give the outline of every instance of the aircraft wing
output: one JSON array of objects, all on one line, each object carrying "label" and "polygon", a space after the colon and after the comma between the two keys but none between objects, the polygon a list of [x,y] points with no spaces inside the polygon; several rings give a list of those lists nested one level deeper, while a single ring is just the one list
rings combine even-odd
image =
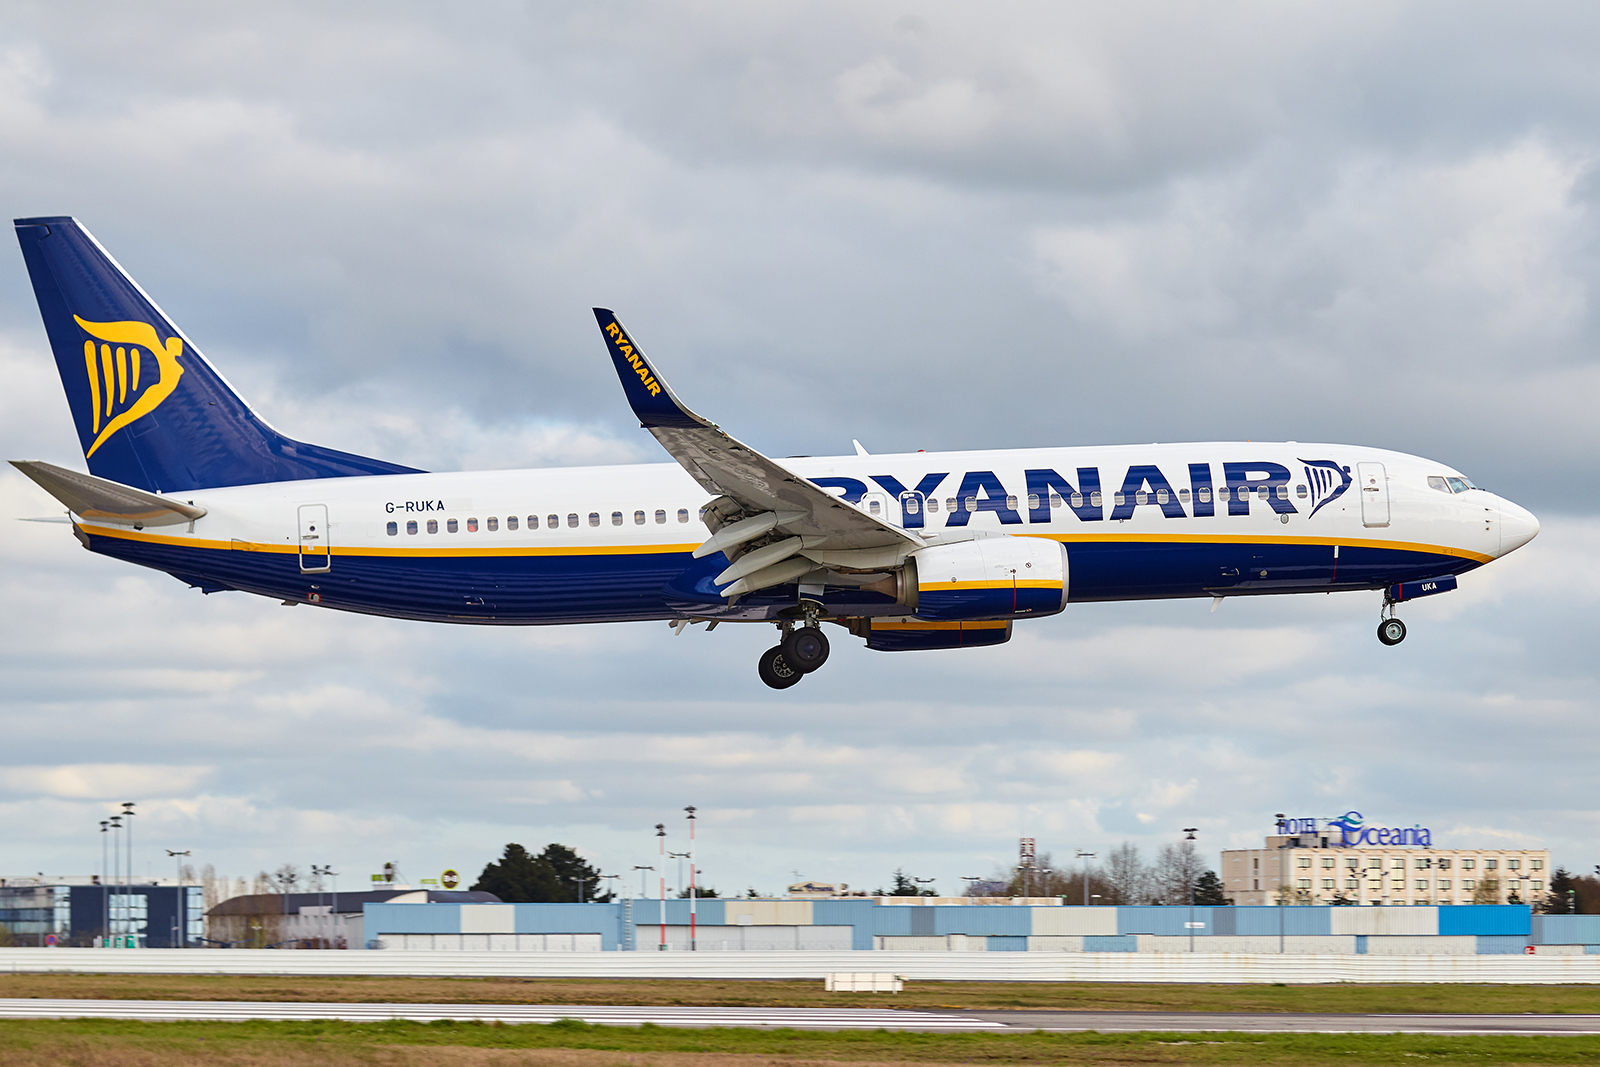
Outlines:
[{"label": "aircraft wing", "polygon": [[[721,550],[733,555],[741,534],[755,529],[774,551],[784,536],[796,542],[788,556],[780,555],[766,566],[783,568],[783,561],[800,553],[826,555],[831,563],[855,562],[845,553],[860,552],[860,561],[874,567],[922,547],[923,541],[847,502],[726,433],[682,404],[610,310],[595,308],[595,314],[628,400],[641,423],[704,489],[720,495],[705,517],[714,534],[698,554]],[[762,586],[747,584],[745,591]]]},{"label": "aircraft wing", "polygon": [[104,520],[138,527],[172,525],[191,522],[205,515],[206,509],[164,497],[89,474],[74,471],[41,461],[15,461],[11,464],[43,488],[75,514],[83,518]]}]

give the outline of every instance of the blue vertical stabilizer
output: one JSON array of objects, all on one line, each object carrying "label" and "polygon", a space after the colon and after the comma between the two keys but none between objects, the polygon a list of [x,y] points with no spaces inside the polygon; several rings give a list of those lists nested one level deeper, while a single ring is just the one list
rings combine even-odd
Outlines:
[{"label": "blue vertical stabilizer", "polygon": [[68,216],[15,220],[18,237],[88,465],[92,474],[126,485],[159,492],[329,477],[413,473],[415,469],[291,440],[278,433],[255,414],[160,309],[77,221]]}]

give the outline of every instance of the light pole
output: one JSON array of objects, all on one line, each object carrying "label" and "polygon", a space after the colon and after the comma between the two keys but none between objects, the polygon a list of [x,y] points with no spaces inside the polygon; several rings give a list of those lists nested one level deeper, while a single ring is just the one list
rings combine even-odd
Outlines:
[{"label": "light pole", "polygon": [[[1184,873],[1188,883],[1189,895],[1189,903],[1188,926],[1190,942],[1190,950],[1192,954],[1195,950],[1195,923],[1194,919],[1195,893],[1194,879],[1191,870],[1186,869]],[[1186,835],[1186,841],[1195,841],[1197,828],[1183,828]]]},{"label": "light pole", "polygon": [[578,903],[581,904],[585,903],[584,897],[583,886],[588,879],[581,874],[569,879],[575,882],[578,887]]},{"label": "light pole", "polygon": [[[121,834],[112,838],[112,868],[111,881],[113,886],[120,884],[121,878]],[[111,929],[114,947],[121,947],[117,932],[117,917],[114,897],[110,895],[110,890],[108,886],[108,925]],[[121,814],[110,816],[109,823],[114,832],[122,829]]]},{"label": "light pole", "polygon": [[694,851],[695,846],[696,808],[691,805],[684,808],[687,814],[690,842],[689,849],[690,871],[689,891],[690,909],[690,951],[697,951],[696,911],[697,893]]},{"label": "light pole", "polygon": [[964,881],[969,883],[965,892],[969,895],[971,894],[973,887],[973,883],[982,880],[980,876],[958,876]]},{"label": "light pole", "polygon": [[109,938],[110,904],[109,869],[108,847],[110,824],[109,820],[100,820],[102,839],[102,869],[101,873],[102,903],[102,925],[100,939],[100,947],[106,947]]},{"label": "light pole", "polygon": [[1084,861],[1082,865],[1083,889],[1084,905],[1088,907],[1089,901],[1089,880],[1087,870],[1087,864],[1086,860],[1090,858],[1096,858],[1098,854],[1077,849],[1074,858]]},{"label": "light pole", "polygon": [[609,894],[613,901],[619,899],[620,889],[620,883],[619,881],[622,876],[618,874],[606,874],[599,877],[606,880],[612,880],[613,887]]},{"label": "light pole", "polygon": [[683,861],[691,856],[689,852],[674,852],[668,851],[666,854],[667,858],[673,858],[677,860],[677,871],[675,885],[675,890],[680,896],[684,893]]},{"label": "light pole", "polygon": [[936,879],[932,878],[925,879],[912,877],[914,882],[920,884],[930,885],[934,883]]},{"label": "light pole", "polygon": [[644,865],[634,865],[632,869],[641,872],[641,886],[640,892],[639,896],[641,900],[645,898],[647,890],[646,887],[646,876],[642,872],[649,871],[655,871],[656,867]]},{"label": "light pole", "polygon": [[665,921],[666,911],[665,882],[664,871],[666,854],[665,845],[666,832],[663,824],[656,824],[661,868],[659,872],[660,900],[659,908],[660,930],[660,939],[658,950],[663,952],[667,950],[665,942]]},{"label": "light pole", "polygon": [[187,937],[180,943],[178,933],[180,924],[187,930],[186,919],[187,894],[183,886],[181,857],[191,856],[191,850],[178,851],[166,849],[167,854],[175,860],[175,883],[177,891],[174,906],[173,934],[171,948],[187,947]]},{"label": "light pole", "polygon": [[311,869],[314,877],[321,879],[325,877],[331,878],[331,903],[328,915],[329,925],[328,948],[336,948],[334,935],[336,931],[337,917],[337,891],[336,884],[337,872],[333,871],[330,865],[319,865],[313,864]]},{"label": "light pole", "polygon": [[1285,919],[1284,915],[1286,880],[1286,838],[1281,836],[1283,832],[1282,828],[1285,817],[1284,813],[1277,813],[1276,817],[1280,825],[1280,843],[1278,847],[1280,854],[1280,880],[1278,896],[1278,912],[1280,931],[1280,954],[1285,954]]},{"label": "light pole", "polygon": [[124,815],[128,831],[126,854],[127,878],[127,886],[132,887],[134,879],[133,843],[133,835],[132,833],[135,802],[123,802]]}]

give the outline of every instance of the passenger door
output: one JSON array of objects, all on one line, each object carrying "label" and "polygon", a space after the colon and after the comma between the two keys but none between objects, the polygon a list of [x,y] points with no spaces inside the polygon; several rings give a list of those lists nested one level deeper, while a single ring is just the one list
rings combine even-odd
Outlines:
[{"label": "passenger door", "polygon": [[327,506],[320,504],[300,505],[298,512],[298,540],[300,569],[302,573],[327,573],[331,568],[331,546],[328,533]]},{"label": "passenger door", "polygon": [[1387,482],[1384,464],[1376,462],[1362,462],[1357,464],[1358,480],[1360,485],[1363,523],[1365,527],[1387,527],[1390,523],[1390,506],[1387,491]]}]

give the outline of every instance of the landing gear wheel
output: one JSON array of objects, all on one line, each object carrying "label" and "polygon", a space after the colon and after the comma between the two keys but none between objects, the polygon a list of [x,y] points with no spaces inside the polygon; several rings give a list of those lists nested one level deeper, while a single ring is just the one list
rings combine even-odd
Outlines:
[{"label": "landing gear wheel", "polygon": [[765,684],[774,689],[786,689],[796,684],[804,677],[804,673],[791,666],[784,657],[784,648],[780,645],[772,648],[763,653],[758,660],[758,673]]},{"label": "landing gear wheel", "polygon": [[1402,621],[1396,618],[1382,620],[1377,631],[1379,641],[1386,646],[1396,646],[1403,641],[1406,635],[1406,626]]},{"label": "landing gear wheel", "polygon": [[803,673],[809,673],[818,669],[826,662],[830,652],[829,641],[817,626],[806,626],[792,630],[784,636],[781,647],[783,658],[796,669]]}]

